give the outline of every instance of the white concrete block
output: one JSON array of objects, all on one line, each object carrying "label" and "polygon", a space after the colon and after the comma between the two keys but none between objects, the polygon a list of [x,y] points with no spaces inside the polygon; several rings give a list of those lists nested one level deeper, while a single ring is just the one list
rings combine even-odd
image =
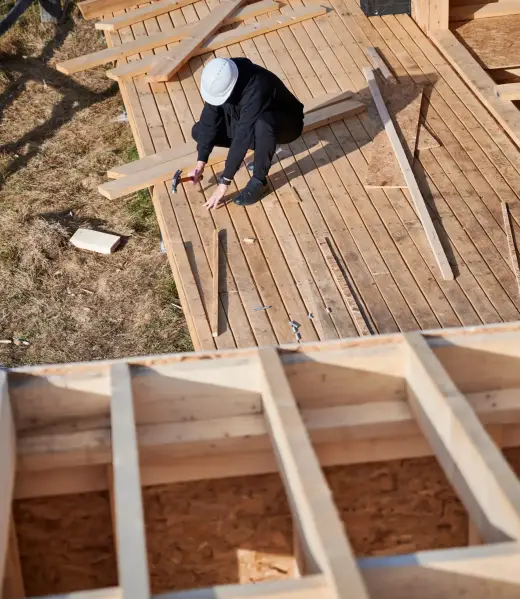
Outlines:
[{"label": "white concrete block", "polygon": [[117,248],[121,241],[121,237],[101,232],[88,229],[78,229],[74,234],[70,240],[70,243],[78,248],[92,251],[104,254],[110,254]]}]

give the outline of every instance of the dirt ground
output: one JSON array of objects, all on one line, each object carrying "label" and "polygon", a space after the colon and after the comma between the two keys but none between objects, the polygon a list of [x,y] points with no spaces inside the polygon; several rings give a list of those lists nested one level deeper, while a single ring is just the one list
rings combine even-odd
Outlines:
[{"label": "dirt ground", "polygon": [[[31,343],[29,347],[0,344],[0,366],[100,359],[154,353],[192,350],[182,311],[175,306],[179,301],[166,256],[160,252],[160,234],[148,191],[115,201],[106,200],[95,190],[109,167],[137,158],[129,124],[116,121],[123,112],[123,103],[116,84],[105,77],[103,67],[69,77],[54,70],[55,62],[106,47],[103,36],[72,7],[70,17],[59,27],[39,24],[39,7],[35,4],[10,31],[0,38],[0,339],[24,337]],[[80,226],[123,235],[124,245],[111,257],[75,249],[67,241]],[[0,18],[8,11],[10,3],[0,0]]]}]

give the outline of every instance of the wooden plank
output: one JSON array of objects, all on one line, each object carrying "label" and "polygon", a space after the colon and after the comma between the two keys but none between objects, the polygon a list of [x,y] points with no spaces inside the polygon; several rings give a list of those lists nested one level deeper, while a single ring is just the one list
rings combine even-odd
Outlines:
[{"label": "wooden plank", "polygon": [[501,204],[503,217],[505,234],[506,234],[510,257],[512,270],[513,270],[518,287],[520,293],[520,265],[513,230],[511,223],[509,211],[507,203],[503,202]]},{"label": "wooden plank", "polygon": [[420,333],[408,333],[404,335],[407,359],[406,366],[406,378],[410,405],[422,430],[435,452],[439,462],[475,524],[484,542],[491,543],[520,538],[520,482],[496,446],[486,432],[470,406]]},{"label": "wooden plank", "polygon": [[503,17],[497,17],[467,21],[453,26],[453,31],[478,58],[485,68],[491,69],[500,68],[511,68],[520,66],[520,40],[518,34],[520,26],[520,14]]},{"label": "wooden plank", "polygon": [[399,162],[409,189],[411,196],[440,270],[442,275],[445,280],[451,280],[454,278],[452,270],[439,239],[425,203],[413,174],[404,149],[400,141],[394,125],[389,115],[374,77],[373,69],[365,68],[363,71],[368,83],[379,113],[389,137],[394,151]]},{"label": "wooden plank", "polygon": [[137,5],[136,0],[85,0],[77,4],[82,14],[85,19],[91,19],[109,14],[123,9],[130,8]]},{"label": "wooden plank", "polygon": [[520,83],[505,83],[507,84],[495,85],[495,93],[498,98],[504,101],[511,101],[520,100]]},{"label": "wooden plank", "polygon": [[14,519],[12,515],[9,530],[8,551],[5,566],[5,577],[3,583],[2,595],[0,592],[1,599],[23,599],[26,597],[18,547],[18,543]]},{"label": "wooden plank", "polygon": [[15,476],[16,462],[16,435],[8,389],[7,371],[0,369],[0,487],[1,491],[0,496],[0,583],[4,580],[5,565],[9,546],[9,535],[11,524],[11,508]]},{"label": "wooden plank", "polygon": [[[192,56],[198,56],[251,38],[260,35],[309,19],[322,15],[326,12],[326,7],[312,5],[294,10],[270,19],[264,19],[255,23],[221,33],[216,35],[193,52]],[[147,73],[153,63],[157,60],[157,56],[153,55],[134,61],[130,64],[120,66],[106,72],[108,77],[117,80],[121,78],[132,77],[142,74]]]},{"label": "wooden plank", "polygon": [[305,101],[305,113],[309,113],[343,101],[348,99],[352,97],[353,93],[349,91],[345,91],[343,92],[326,94],[318,97],[314,99]]},{"label": "wooden plank", "polygon": [[[187,5],[194,4],[197,0],[163,0],[151,4],[136,10],[131,11],[113,18],[98,22],[95,25],[96,29],[108,31],[114,31],[161,15]],[[236,15],[232,15],[226,20],[224,24],[232,23],[248,19],[249,18],[278,10],[280,4],[275,0],[261,0],[242,8],[237,11]],[[240,14],[242,18],[238,18]]]},{"label": "wooden plank", "polygon": [[161,55],[161,57],[154,62],[148,72],[145,80],[151,83],[165,81],[169,81],[177,72],[214,33],[223,25],[225,20],[243,4],[246,0],[224,0],[207,16],[198,23],[194,28],[191,37],[178,45],[175,49]]},{"label": "wooden plank", "polygon": [[450,7],[449,16],[451,21],[461,21],[486,18],[516,14],[520,14],[520,2],[512,0],[504,0],[506,1],[492,2],[488,3],[457,6]]},{"label": "wooden plank", "polygon": [[426,6],[429,6],[429,17],[426,31],[429,31],[433,29],[438,30],[447,30],[449,25],[449,0],[429,0],[425,2]]},{"label": "wooden plank", "polygon": [[116,521],[118,573],[124,599],[145,599],[150,596],[150,589],[141,488],[131,377],[129,366],[123,363],[112,365],[110,370],[111,390],[110,406],[114,480],[114,490]]},{"label": "wooden plank", "polygon": [[[192,37],[195,33],[196,24],[189,24],[176,28],[171,32],[161,32],[150,35],[142,35],[133,41],[108,48],[61,62],[56,65],[57,70],[66,74],[72,74],[150,50]],[[279,4],[271,0],[264,0],[237,10],[235,14],[228,17],[222,22],[221,26],[227,25],[243,21],[257,15],[277,10]],[[152,3],[151,7],[156,6]]]},{"label": "wooden plank", "polygon": [[328,240],[326,239],[320,241],[320,247],[327,261],[336,282],[342,293],[353,320],[360,335],[371,335],[370,328],[358,303],[360,301],[354,295],[350,287],[350,283],[346,280],[344,272],[345,266],[341,264],[333,254]]},{"label": "wooden plank", "polygon": [[213,277],[213,289],[212,302],[211,319],[212,337],[218,337],[219,333],[219,323],[218,321],[219,305],[219,249],[220,245],[219,240],[219,230],[215,228],[213,240],[213,259],[212,263]]},{"label": "wooden plank", "polygon": [[370,46],[365,49],[365,51],[372,64],[375,69],[378,69],[386,80],[392,83],[398,83],[395,77],[389,69],[387,65],[375,47]]},{"label": "wooden plank", "polygon": [[352,549],[344,532],[342,522],[332,499],[330,491],[314,451],[276,349],[268,348],[258,350],[264,413],[271,440],[292,512],[295,525],[302,542],[308,573],[322,572],[327,581],[332,597],[342,598],[351,597],[368,599],[368,594],[356,563]]},{"label": "wooden plank", "polygon": [[[405,150],[409,163],[413,163],[418,134],[423,91],[420,86],[414,84],[396,86],[392,84],[385,84],[381,90],[381,94],[393,121],[401,143]],[[368,187],[387,187],[402,188],[407,186],[403,173],[384,127],[375,137],[372,146],[372,157],[368,165],[364,183]]]},{"label": "wooden plank", "polygon": [[[171,179],[177,169],[187,170],[194,167],[197,159],[195,151],[182,157],[160,163],[153,167],[101,185],[97,188],[100,193],[109,199],[114,199]],[[356,114],[365,110],[365,105],[354,100],[346,100],[339,103],[313,112],[305,116],[304,131],[308,131]],[[210,157],[207,164],[209,166],[223,162],[227,155],[227,148],[215,148]],[[168,154],[164,152],[163,156]]]}]

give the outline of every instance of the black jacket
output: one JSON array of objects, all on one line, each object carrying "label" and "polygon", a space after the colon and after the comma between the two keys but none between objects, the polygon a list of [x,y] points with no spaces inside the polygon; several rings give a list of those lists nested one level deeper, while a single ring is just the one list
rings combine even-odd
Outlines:
[{"label": "black jacket", "polygon": [[227,134],[232,140],[225,166],[223,176],[229,179],[233,178],[252,143],[255,122],[261,114],[267,111],[281,113],[283,120],[297,119],[303,121],[303,106],[276,75],[244,58],[232,58],[238,68],[238,80],[229,99],[221,107],[205,103],[198,126],[198,160],[207,162],[210,154],[214,147],[218,131],[225,127]]}]

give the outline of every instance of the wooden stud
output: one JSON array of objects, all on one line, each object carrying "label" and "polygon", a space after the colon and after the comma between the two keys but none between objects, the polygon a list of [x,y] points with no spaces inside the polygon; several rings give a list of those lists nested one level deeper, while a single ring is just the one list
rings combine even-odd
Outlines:
[{"label": "wooden stud", "polygon": [[520,293],[520,267],[516,244],[515,242],[513,229],[511,223],[508,206],[507,202],[502,202],[501,205],[505,232],[507,239],[512,268],[516,279],[519,291]]},{"label": "wooden stud", "polygon": [[[266,34],[284,27],[319,16],[326,13],[326,7],[311,5],[307,7],[297,8],[272,18],[266,19],[215,35],[200,47],[195,50],[191,56],[197,56],[229,46],[257,36]],[[152,55],[117,67],[106,72],[107,77],[117,80],[134,77],[146,73],[157,60],[157,55]]]},{"label": "wooden stud", "polygon": [[219,309],[219,265],[220,261],[219,258],[220,254],[219,250],[220,246],[219,239],[219,231],[217,228],[214,232],[213,241],[213,260],[212,264],[213,274],[213,286],[212,305],[210,321],[211,321],[212,335],[214,337],[218,337],[219,333],[219,323],[218,319]]},{"label": "wooden stud", "polygon": [[397,83],[396,79],[389,69],[385,62],[375,47],[367,47],[365,51],[372,64],[375,69],[378,69],[386,80],[392,83]]},{"label": "wooden stud", "polygon": [[330,245],[330,240],[326,239],[320,241],[320,247],[324,256],[327,261],[336,282],[346,302],[349,312],[360,335],[371,335],[370,329],[364,315],[361,311],[358,303],[359,299],[355,298],[345,275],[346,270],[345,265],[341,263],[340,259],[332,253],[333,251]]},{"label": "wooden stud", "polygon": [[520,538],[520,482],[511,469],[497,447],[485,431],[477,416],[420,333],[405,333],[404,337],[406,356],[406,379],[410,405],[423,432],[434,450],[438,460],[466,508],[482,539],[487,543],[491,543]]},{"label": "wooden stud", "polygon": [[427,0],[426,3],[429,7],[429,14],[427,31],[433,30],[447,30],[449,26],[449,0]]},{"label": "wooden stud", "polygon": [[450,21],[461,21],[510,15],[515,14],[520,14],[520,2],[513,0],[504,0],[506,1],[493,2],[481,4],[476,4],[464,6],[454,6],[450,8],[449,15]]},{"label": "wooden stud", "polygon": [[0,369],[0,490],[0,583],[4,580],[5,565],[9,546],[9,532],[11,524],[11,507],[14,485],[16,462],[16,435],[8,390],[7,373]]},{"label": "wooden stud", "polygon": [[424,228],[425,233],[442,275],[445,280],[453,280],[454,275],[437,233],[425,202],[419,189],[404,149],[402,145],[393,122],[384,103],[382,96],[374,76],[374,71],[370,68],[364,68],[363,72],[368,83],[369,87],[380,117],[388,134],[391,144],[400,165],[407,185],[418,215]]},{"label": "wooden stud", "polygon": [[348,540],[343,530],[343,525],[331,497],[331,493],[315,454],[276,348],[258,349],[258,357],[261,375],[261,387],[266,423],[292,512],[294,525],[300,538],[307,568],[310,573],[323,573],[330,589],[332,597],[341,598],[353,597],[369,599]]},{"label": "wooden stud", "polygon": [[110,370],[111,386],[111,398],[110,402],[115,504],[118,566],[119,578],[123,599],[145,599],[150,596],[150,589],[142,499],[132,389],[129,365],[122,363],[112,365]]},{"label": "wooden stud", "polygon": [[184,41],[172,50],[162,54],[153,64],[147,75],[146,80],[151,83],[158,82],[168,82],[177,72],[212,35],[223,25],[225,20],[231,16],[246,0],[224,0],[206,17],[196,24],[190,37]]},{"label": "wooden stud", "polygon": [[304,109],[306,114],[344,101],[351,98],[353,94],[351,91],[341,91],[343,92],[326,94],[318,97],[312,100],[306,101]]},{"label": "wooden stud", "polygon": [[520,83],[506,83],[504,84],[500,84],[495,86],[495,93],[498,98],[504,101],[513,101],[520,100]]}]

